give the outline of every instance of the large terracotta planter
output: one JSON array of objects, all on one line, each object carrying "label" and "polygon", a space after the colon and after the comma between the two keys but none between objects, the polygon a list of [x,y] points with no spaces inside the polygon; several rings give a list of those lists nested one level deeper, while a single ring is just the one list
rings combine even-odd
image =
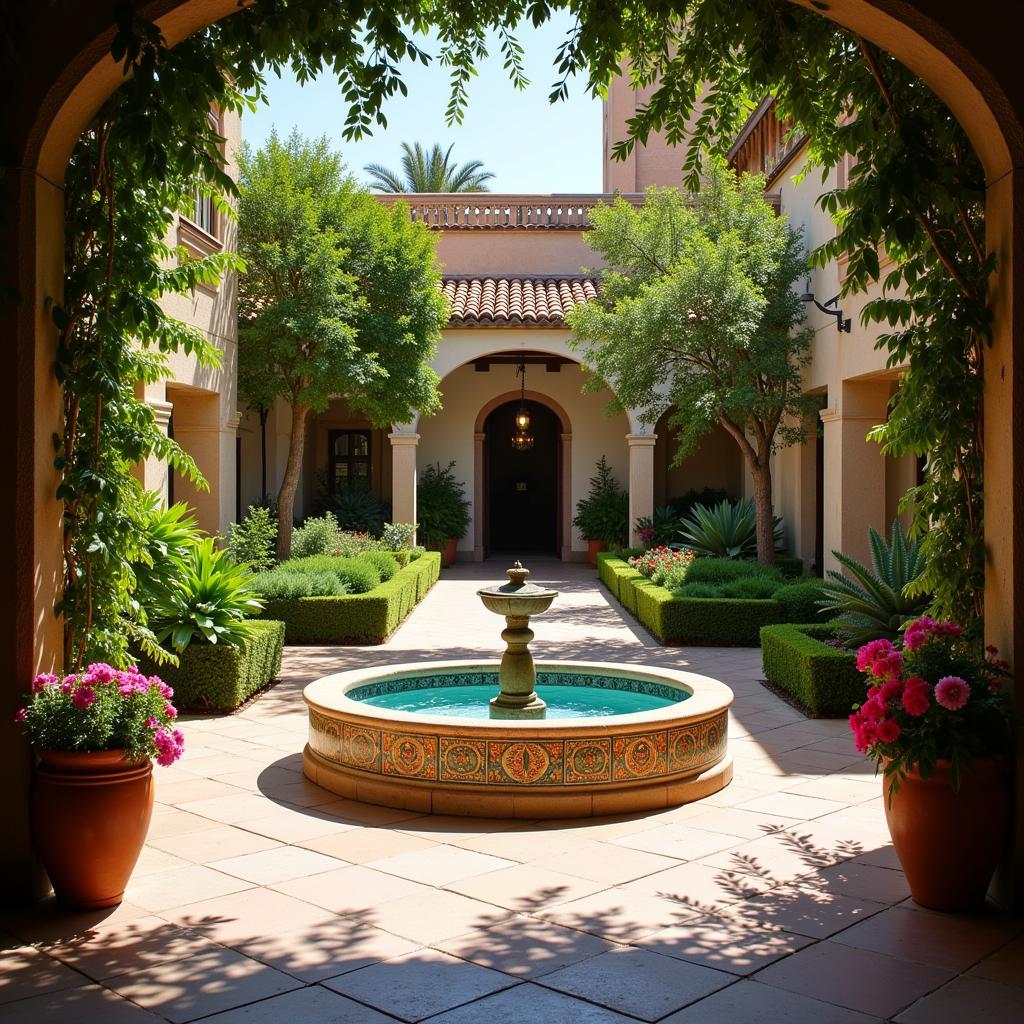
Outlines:
[{"label": "large terracotta planter", "polygon": [[591,565],[597,566],[597,554],[608,549],[607,543],[603,541],[588,539],[588,559]]},{"label": "large terracotta planter", "polygon": [[445,567],[449,567],[456,561],[457,555],[457,550],[458,538],[449,538],[446,542],[443,551],[443,559]]},{"label": "large terracotta planter", "polygon": [[53,886],[59,904],[74,909],[92,909],[118,905],[146,838],[153,809],[152,762],[127,763],[120,750],[95,752],[40,752],[31,795],[31,819],[36,848]]},{"label": "large terracotta planter", "polygon": [[901,783],[890,804],[891,776],[886,776],[883,783],[886,817],[895,848],[915,901],[925,907],[948,912],[976,909],[983,905],[990,882],[1008,840],[1011,803],[1009,780],[1004,762],[993,759],[978,759],[974,770],[964,775],[959,793],[952,789],[949,761],[941,761],[926,781],[914,769]]}]

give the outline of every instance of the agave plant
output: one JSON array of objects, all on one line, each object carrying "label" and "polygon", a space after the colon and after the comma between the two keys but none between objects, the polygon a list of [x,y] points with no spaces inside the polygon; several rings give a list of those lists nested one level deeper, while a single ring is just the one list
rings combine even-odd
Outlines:
[{"label": "agave plant", "polygon": [[156,635],[161,643],[169,642],[175,651],[182,653],[195,638],[214,644],[220,643],[231,647],[241,645],[249,635],[249,628],[244,617],[261,612],[263,605],[252,586],[253,578],[248,568],[234,563],[226,551],[215,549],[213,538],[207,537],[198,542],[187,559],[182,579],[174,584],[152,613],[150,620]]},{"label": "agave plant", "polygon": [[823,598],[819,604],[834,615],[838,633],[849,647],[856,647],[875,639],[897,640],[902,629],[907,623],[921,616],[930,604],[931,595],[918,593],[908,596],[911,586],[923,573],[925,566],[920,540],[909,541],[898,519],[892,525],[889,544],[874,528],[869,529],[872,563],[871,569],[847,555],[837,551],[832,552],[849,575],[831,570],[822,588]]},{"label": "agave plant", "polygon": [[[725,499],[713,507],[695,503],[688,517],[683,518],[680,531],[684,545],[697,551],[700,555],[734,559],[757,557],[755,504],[752,499],[740,499],[734,502]],[[783,550],[782,518],[775,516],[774,523],[775,550]]]}]

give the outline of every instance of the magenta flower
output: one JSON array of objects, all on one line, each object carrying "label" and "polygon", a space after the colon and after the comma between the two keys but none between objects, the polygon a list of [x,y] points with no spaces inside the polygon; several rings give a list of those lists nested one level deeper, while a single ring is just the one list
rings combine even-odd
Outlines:
[{"label": "magenta flower", "polygon": [[82,685],[72,694],[72,701],[75,707],[82,710],[86,709],[96,701],[96,695],[95,690],[88,686]]},{"label": "magenta flower", "polygon": [[24,707],[17,710],[15,714],[14,719],[15,723],[20,723],[24,721],[27,715],[27,708]]},{"label": "magenta flower", "polygon": [[36,676],[31,685],[31,690],[33,694],[41,691],[46,687],[52,686],[58,683],[58,677],[51,673],[43,673]]},{"label": "magenta flower", "polygon": [[904,684],[901,680],[895,679],[890,679],[883,683],[880,689],[879,698],[886,703],[898,697],[902,692]]},{"label": "magenta flower", "polygon": [[877,736],[879,741],[885,743],[892,743],[899,737],[901,732],[899,724],[894,719],[885,719],[877,725]]},{"label": "magenta flower", "polygon": [[886,708],[883,702],[876,697],[874,697],[865,702],[861,709],[861,714],[864,719],[871,721],[877,721],[885,717],[886,713]]},{"label": "magenta flower", "polygon": [[897,677],[903,669],[903,656],[899,651],[893,650],[876,658],[871,665],[871,673],[879,679],[889,679]]},{"label": "magenta flower", "polygon": [[91,686],[100,685],[111,682],[118,678],[119,673],[109,665],[105,663],[94,663],[89,665],[83,677],[83,681]]},{"label": "magenta flower", "polygon": [[178,714],[177,710],[170,702],[164,704],[164,714],[172,720],[176,718]]},{"label": "magenta flower", "polygon": [[904,690],[902,699],[903,707],[910,716],[918,717],[926,713],[930,705],[929,694],[930,688],[926,681],[917,679],[908,681]]},{"label": "magenta flower", "polygon": [[857,656],[857,667],[859,671],[866,671],[873,662],[880,656],[888,653],[893,650],[893,645],[888,639],[877,639],[859,648]]},{"label": "magenta flower", "polygon": [[936,702],[941,706],[951,711],[959,710],[967,704],[970,696],[970,690],[966,681],[959,676],[946,676],[939,680],[935,687],[934,693]]}]

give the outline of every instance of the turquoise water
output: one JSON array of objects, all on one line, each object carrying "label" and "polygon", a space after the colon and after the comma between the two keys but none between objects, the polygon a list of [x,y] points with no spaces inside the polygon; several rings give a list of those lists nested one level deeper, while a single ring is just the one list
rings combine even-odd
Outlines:
[{"label": "turquoise water", "polygon": [[[679,692],[657,684],[613,677],[582,677],[579,685],[545,683],[541,675],[537,688],[538,695],[547,703],[547,719],[596,718],[655,710],[679,702]],[[379,708],[460,718],[488,718],[489,701],[497,692],[497,677],[483,679],[480,673],[471,684],[454,683],[459,677],[440,677],[436,679],[409,679],[369,685],[348,693],[351,698]]]}]

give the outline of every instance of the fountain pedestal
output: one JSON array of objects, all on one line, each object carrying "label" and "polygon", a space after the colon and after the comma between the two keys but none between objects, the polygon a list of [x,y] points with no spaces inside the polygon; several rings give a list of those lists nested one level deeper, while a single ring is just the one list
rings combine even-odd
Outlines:
[{"label": "fountain pedestal", "polygon": [[505,616],[507,626],[500,635],[507,645],[499,667],[499,692],[490,702],[490,718],[495,719],[538,719],[546,716],[546,704],[536,693],[536,671],[529,645],[535,634],[529,627],[530,617],[546,611],[558,593],[526,582],[529,572],[518,561],[507,572],[510,582],[500,587],[483,588],[477,592],[485,606],[491,611]]}]

